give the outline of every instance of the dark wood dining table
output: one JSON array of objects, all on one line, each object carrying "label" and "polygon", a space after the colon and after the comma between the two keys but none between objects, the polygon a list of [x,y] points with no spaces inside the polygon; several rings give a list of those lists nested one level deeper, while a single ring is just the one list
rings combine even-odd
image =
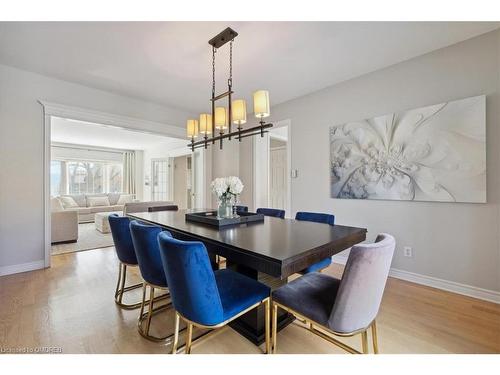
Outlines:
[{"label": "dark wood dining table", "polygon": [[[286,284],[288,277],[325,258],[330,257],[365,240],[367,230],[363,228],[325,224],[270,217],[265,217],[263,222],[249,223],[220,228],[196,222],[186,221],[186,213],[208,211],[207,209],[131,213],[127,215],[131,218],[159,226],[171,232],[174,237],[184,240],[199,241],[204,243],[213,262],[217,255],[226,258],[226,267],[234,270],[268,285],[274,289]],[[264,341],[264,312],[263,307],[249,312],[231,323],[232,328],[257,345]],[[278,319],[278,331],[293,321],[293,317],[282,311]],[[213,263],[215,268],[217,263]]]}]

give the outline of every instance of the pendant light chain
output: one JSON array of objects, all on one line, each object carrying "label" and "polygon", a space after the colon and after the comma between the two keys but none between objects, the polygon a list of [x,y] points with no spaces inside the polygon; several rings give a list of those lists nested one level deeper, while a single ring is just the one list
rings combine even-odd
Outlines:
[{"label": "pendant light chain", "polygon": [[212,95],[213,93],[212,98],[215,94],[215,88],[216,90],[215,83],[215,59],[216,49],[217,48],[213,47],[212,52]]},{"label": "pendant light chain", "polygon": [[233,44],[234,38],[230,43],[230,48],[229,71],[229,85],[232,86],[232,66]]}]

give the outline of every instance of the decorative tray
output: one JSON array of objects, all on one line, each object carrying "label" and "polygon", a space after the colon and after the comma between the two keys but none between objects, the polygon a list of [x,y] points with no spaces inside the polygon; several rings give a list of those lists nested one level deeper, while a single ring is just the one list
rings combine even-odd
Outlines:
[{"label": "decorative tray", "polygon": [[235,225],[247,223],[252,222],[264,222],[264,215],[255,213],[247,212],[242,212],[238,213],[238,216],[231,218],[217,218],[217,210],[212,211],[201,212],[187,213],[185,215],[186,221],[197,222],[207,224],[218,228],[231,225]]}]

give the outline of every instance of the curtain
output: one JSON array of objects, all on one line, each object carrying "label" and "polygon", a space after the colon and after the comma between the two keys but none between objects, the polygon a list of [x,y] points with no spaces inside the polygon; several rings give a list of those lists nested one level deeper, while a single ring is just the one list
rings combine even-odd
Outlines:
[{"label": "curtain", "polygon": [[123,189],[124,193],[131,194],[136,194],[136,156],[134,151],[127,151],[123,153]]}]

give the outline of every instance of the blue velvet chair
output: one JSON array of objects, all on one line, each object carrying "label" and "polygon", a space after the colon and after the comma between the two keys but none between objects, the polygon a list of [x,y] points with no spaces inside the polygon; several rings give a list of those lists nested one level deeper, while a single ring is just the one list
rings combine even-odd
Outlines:
[{"label": "blue velvet chair", "polygon": [[248,206],[240,205],[235,205],[235,207],[236,213],[243,212],[248,212]]},{"label": "blue velvet chair", "polygon": [[[334,225],[335,217],[334,215],[321,213],[307,212],[297,212],[295,219],[300,220],[327,224]],[[331,258],[326,258],[308,267],[300,272],[301,274],[305,274],[313,272],[319,272],[330,265],[332,262]]]},{"label": "blue velvet chair", "polygon": [[266,216],[279,218],[284,219],[285,215],[285,211],[280,209],[266,208],[258,208],[256,211],[256,213],[262,214]]},{"label": "blue velvet chair", "polygon": [[376,319],[384,291],[396,243],[393,236],[383,233],[378,235],[376,242],[369,244],[359,244],[352,247],[341,280],[316,272],[307,274],[273,291],[272,295],[273,303],[273,353],[277,351],[277,311],[278,307],[303,320],[305,324],[300,326],[351,353],[362,353],[357,350],[331,336],[349,337],[361,333],[362,350],[365,354],[369,353],[367,331],[371,328],[374,353],[379,353],[377,338]]},{"label": "blue velvet chair", "polygon": [[[157,237],[160,232],[162,232],[162,228],[134,220],[130,222],[130,232],[141,275],[144,281],[142,302],[138,322],[138,329],[141,335],[146,338],[153,341],[167,340],[171,336],[159,337],[149,334],[152,317],[155,314],[168,308],[172,304],[168,303],[155,308],[154,304],[161,298],[155,298],[155,289],[166,291],[168,292],[160,296],[164,298],[169,297],[168,286],[162,264],[160,254]],[[148,308],[147,312],[145,312],[147,286],[150,290]],[[165,231],[164,236],[170,236],[169,232]],[[145,328],[143,327],[145,320]]]},{"label": "blue velvet chair", "polygon": [[129,304],[123,302],[123,296],[126,292],[143,287],[143,282],[125,287],[127,274],[127,267],[137,267],[138,264],[130,233],[128,217],[123,217],[116,214],[111,214],[108,218],[114,245],[119,262],[119,272],[117,284],[115,292],[115,303],[122,308],[127,309],[133,309],[141,307],[141,302]]},{"label": "blue velvet chair", "polygon": [[270,288],[260,282],[228,269],[213,271],[209,259],[205,245],[201,242],[188,242],[175,239],[163,231],[158,237],[163,265],[170,291],[172,302],[176,312],[174,341],[172,351],[174,355],[177,351],[180,321],[181,317],[187,324],[187,333],[185,351],[188,355],[191,351],[193,326],[205,329],[213,329],[221,327],[247,312],[264,304],[265,310],[266,353],[270,353]]}]

